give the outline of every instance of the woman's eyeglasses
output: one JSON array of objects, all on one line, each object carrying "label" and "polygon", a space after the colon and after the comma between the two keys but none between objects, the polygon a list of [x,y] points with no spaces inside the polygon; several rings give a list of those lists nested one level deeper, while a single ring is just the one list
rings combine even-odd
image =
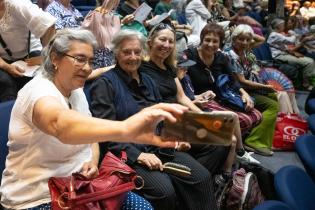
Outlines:
[{"label": "woman's eyeglasses", "polygon": [[74,66],[75,65],[79,67],[82,67],[88,63],[91,68],[95,67],[94,66],[94,60],[83,56],[73,56],[65,53],[64,55],[73,59]]}]

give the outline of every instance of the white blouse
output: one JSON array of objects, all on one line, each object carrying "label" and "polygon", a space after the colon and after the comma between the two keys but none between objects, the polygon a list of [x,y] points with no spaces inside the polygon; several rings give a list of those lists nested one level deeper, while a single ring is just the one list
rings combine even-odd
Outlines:
[{"label": "white blouse", "polygon": [[[45,12],[36,5],[29,0],[5,0],[5,12],[3,16],[0,20],[0,33],[7,46],[13,54],[12,58],[6,53],[2,46],[0,46],[0,56],[5,59],[12,60],[24,57],[27,55],[28,45],[28,35],[30,30],[32,34],[34,34],[37,39],[44,35],[47,29],[52,26],[55,22],[55,18],[48,13]],[[37,46],[37,48],[42,46]]]}]

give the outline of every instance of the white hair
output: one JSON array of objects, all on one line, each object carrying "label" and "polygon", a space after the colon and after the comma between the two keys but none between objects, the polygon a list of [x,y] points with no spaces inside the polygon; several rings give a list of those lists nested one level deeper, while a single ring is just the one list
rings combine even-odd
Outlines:
[{"label": "white hair", "polygon": [[231,39],[234,40],[234,38],[240,35],[241,34],[249,33],[250,34],[253,36],[254,34],[254,32],[252,28],[248,25],[244,24],[241,24],[237,26],[233,31],[231,35]]}]

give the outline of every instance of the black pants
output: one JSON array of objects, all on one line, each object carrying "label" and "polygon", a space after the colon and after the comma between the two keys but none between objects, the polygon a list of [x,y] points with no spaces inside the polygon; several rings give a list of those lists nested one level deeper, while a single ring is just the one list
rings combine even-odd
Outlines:
[{"label": "black pants", "polygon": [[170,174],[156,170],[151,170],[144,166],[137,164],[133,166],[133,167],[144,180],[144,186],[139,193],[147,199],[153,206],[155,210],[172,210],[176,209],[185,210],[217,210],[213,189],[213,184],[212,177],[206,168],[204,167],[190,155],[184,152],[174,152],[174,158],[170,161],[188,166],[191,170],[192,174],[188,177],[183,177]]},{"label": "black pants", "polygon": [[0,69],[0,102],[8,101],[11,100],[15,100],[17,96],[18,91],[28,82],[33,78],[27,77],[20,77],[16,78],[11,75],[2,69]]},{"label": "black pants", "polygon": [[206,168],[207,168],[211,175],[214,175],[220,173],[229,153],[230,147],[224,146],[215,146],[209,145],[195,144],[191,144],[192,148],[188,151],[191,156],[192,156],[200,163]]}]

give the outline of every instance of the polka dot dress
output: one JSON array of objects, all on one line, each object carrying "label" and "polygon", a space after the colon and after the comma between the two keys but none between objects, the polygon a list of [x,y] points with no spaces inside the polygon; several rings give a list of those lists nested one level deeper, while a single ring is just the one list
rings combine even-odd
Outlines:
[{"label": "polka dot dress", "polygon": [[132,192],[128,192],[128,194],[127,198],[122,207],[122,210],[153,210],[153,208],[149,202],[142,197]]},{"label": "polka dot dress", "polygon": [[[142,197],[134,193],[130,192],[128,192],[127,198],[122,207],[121,210],[153,210],[153,208],[149,202]],[[39,205],[39,206],[27,209],[28,210],[50,210],[51,208],[50,202],[45,204]]]}]

